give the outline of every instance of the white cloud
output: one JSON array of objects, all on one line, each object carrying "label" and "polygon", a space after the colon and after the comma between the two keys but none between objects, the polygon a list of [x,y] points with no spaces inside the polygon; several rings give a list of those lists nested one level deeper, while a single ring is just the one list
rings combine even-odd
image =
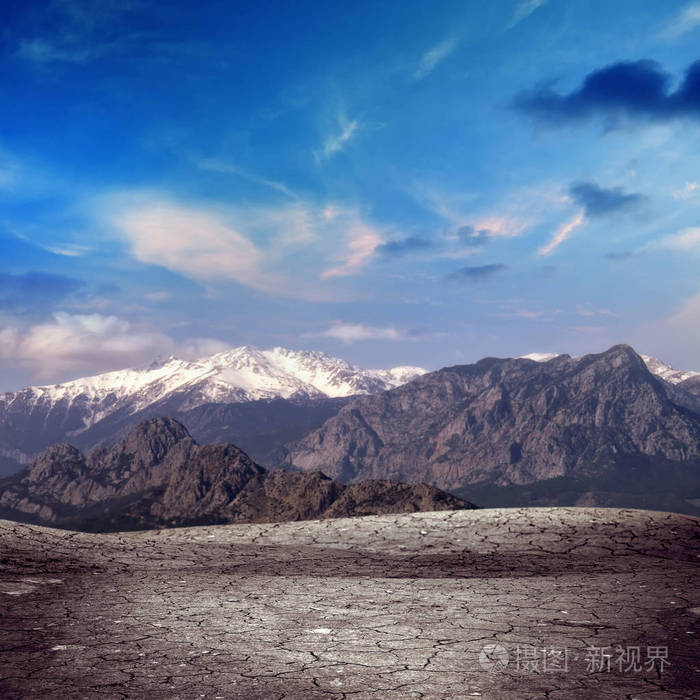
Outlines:
[{"label": "white cloud", "polygon": [[197,359],[209,356],[226,351],[231,349],[231,345],[217,339],[209,338],[196,338],[181,342],[177,342],[171,341],[172,353],[185,359]]},{"label": "white cloud", "polygon": [[333,325],[326,330],[316,335],[337,339],[347,343],[370,340],[386,340],[395,341],[405,339],[406,334],[392,327],[380,327],[368,326],[361,324],[351,324],[339,323]]},{"label": "white cloud", "polygon": [[243,235],[212,214],[169,204],[154,204],[144,208],[128,211],[118,216],[115,223],[129,243],[132,255],[141,262],[163,266],[199,279],[226,278],[254,287],[259,287],[259,277],[263,256],[256,246]]},{"label": "white cloud", "polygon": [[429,75],[436,67],[456,50],[458,43],[455,39],[447,39],[434,46],[423,54],[418,66],[412,75],[415,80],[421,80]]},{"label": "white cloud", "polygon": [[662,37],[669,39],[677,38],[699,27],[700,25],[700,2],[691,2],[682,9],[678,15],[676,15],[662,32]]},{"label": "white cloud", "polygon": [[321,149],[313,152],[317,162],[328,159],[335,154],[343,150],[347,144],[360,128],[360,122],[356,119],[349,120],[344,112],[340,111],[337,118],[337,129],[325,139]]},{"label": "white cloud", "polygon": [[549,242],[538,250],[538,254],[541,256],[549,255],[566,240],[569,238],[573,230],[583,224],[585,217],[584,212],[579,212],[575,217],[560,227],[553,235]]},{"label": "white cloud", "polygon": [[196,358],[224,350],[231,346],[216,339],[200,338],[179,342],[162,333],[138,326],[112,315],[91,314],[87,315],[74,315],[63,312],[56,312],[51,321],[23,328],[18,325],[8,325],[0,330],[0,359],[10,366],[25,370],[33,377],[41,381],[54,380],[67,377],[143,365],[157,356],[174,353],[181,357]]},{"label": "white cloud", "polygon": [[162,266],[185,276],[213,285],[231,281],[273,295],[321,302],[338,301],[352,290],[330,289],[322,280],[358,274],[384,239],[383,231],[354,208],[333,204],[294,203],[281,206],[205,209],[178,204],[148,193],[127,193],[98,201],[97,217],[108,216],[116,234],[127,243],[130,254],[140,262]]},{"label": "white cloud", "polygon": [[539,8],[547,4],[548,0],[521,0],[516,7],[512,18],[507,27],[507,29],[511,29],[528,17]]},{"label": "white cloud", "polygon": [[140,331],[114,316],[93,315],[72,315],[64,313],[55,313],[53,321],[22,329],[15,327],[7,327],[0,331],[0,358],[26,370],[39,379],[46,379],[74,371],[89,371],[120,367],[144,361],[158,353],[172,341],[158,333]]},{"label": "white cloud", "polygon": [[651,246],[663,249],[687,252],[700,252],[700,227],[693,227],[684,229],[676,234],[670,235],[663,238]]},{"label": "white cloud", "polygon": [[348,239],[344,253],[338,259],[340,264],[324,270],[321,275],[323,279],[354,274],[370,259],[378,246],[382,243],[383,239],[374,228],[361,221],[357,220],[350,227],[347,235]]},{"label": "white cloud", "polygon": [[689,200],[694,198],[700,195],[700,183],[696,182],[686,182],[682,189],[674,190],[672,193],[673,198],[680,201]]}]

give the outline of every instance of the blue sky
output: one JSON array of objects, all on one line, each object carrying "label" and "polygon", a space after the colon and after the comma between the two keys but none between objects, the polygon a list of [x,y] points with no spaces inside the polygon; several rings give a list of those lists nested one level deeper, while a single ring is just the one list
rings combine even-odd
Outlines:
[{"label": "blue sky", "polygon": [[517,0],[482,2],[151,2],[144,0],[4,2],[1,11],[0,133],[0,389],[140,364],[169,353],[192,357],[243,344],[321,349],[366,366],[417,364],[433,368],[476,360],[484,355],[511,356],[536,351],[587,352],[625,341],[683,367],[700,369],[700,68],[700,2]]}]

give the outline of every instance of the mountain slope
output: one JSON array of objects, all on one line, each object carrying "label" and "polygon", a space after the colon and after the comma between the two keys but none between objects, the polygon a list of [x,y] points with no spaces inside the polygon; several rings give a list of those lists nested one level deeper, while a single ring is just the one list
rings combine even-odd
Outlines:
[{"label": "mountain slope", "polygon": [[[321,469],[345,483],[370,478],[387,478],[405,481],[423,481],[452,490],[478,486],[500,487],[521,486],[561,477],[588,479],[627,468],[631,463],[681,465],[691,484],[696,484],[700,466],[700,413],[692,411],[693,397],[683,394],[684,402],[673,398],[682,392],[651,374],[642,359],[629,346],[615,346],[606,352],[575,359],[563,354],[543,363],[525,359],[485,359],[473,365],[451,367],[427,374],[404,386],[382,394],[355,398],[321,428],[289,446],[287,463],[303,470]],[[657,475],[663,480],[663,468]]]},{"label": "mountain slope", "polygon": [[30,468],[0,484],[0,517],[82,529],[107,530],[202,524],[295,520],[426,510],[437,510],[474,507],[464,501],[426,485],[406,485],[384,480],[360,483],[349,487],[333,481],[319,472],[305,474],[281,471],[267,472],[234,445],[198,445],[180,423],[167,417],[143,422],[111,448],[96,449],[86,457],[78,449],[66,444],[58,444],[45,449]]},{"label": "mountain slope", "polygon": [[256,401],[288,400],[303,406],[358,394],[376,393],[400,385],[423,373],[422,368],[398,367],[387,370],[366,370],[320,352],[296,351],[279,348],[264,351],[249,347],[242,347],[195,361],[187,361],[172,357],[143,370],[128,369],[76,380],[53,386],[32,387],[19,391],[0,395],[0,459],[10,465],[28,464],[36,453],[45,446],[61,441],[79,442],[85,449],[118,435],[120,429],[129,428],[145,418],[166,413],[184,418],[188,412],[205,405],[240,404]]},{"label": "mountain slope", "polygon": [[685,391],[692,394],[700,399],[700,374],[693,376],[689,377],[679,382],[678,386]]}]

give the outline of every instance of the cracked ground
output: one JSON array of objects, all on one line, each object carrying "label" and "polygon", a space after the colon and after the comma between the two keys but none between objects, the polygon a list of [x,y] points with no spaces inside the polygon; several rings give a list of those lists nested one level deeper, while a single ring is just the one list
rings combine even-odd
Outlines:
[{"label": "cracked ground", "polygon": [[[581,508],[541,508],[443,512],[263,525],[216,526],[102,535],[69,532],[0,521],[0,697],[5,698],[436,698],[658,699],[700,697],[700,520],[688,516],[646,511]],[[630,658],[629,649],[639,649],[639,659]],[[664,648],[665,662],[653,659]]]}]

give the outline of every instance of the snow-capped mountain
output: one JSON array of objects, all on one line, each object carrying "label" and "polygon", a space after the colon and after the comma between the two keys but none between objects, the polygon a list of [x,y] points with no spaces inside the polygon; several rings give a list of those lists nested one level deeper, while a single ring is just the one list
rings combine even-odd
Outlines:
[{"label": "snow-capped mountain", "polygon": [[21,391],[0,395],[0,413],[3,407],[10,412],[17,401],[30,409],[40,405],[45,409],[60,406],[64,411],[75,407],[82,415],[84,428],[88,428],[116,411],[138,412],[158,402],[178,396],[179,410],[188,410],[207,403],[239,403],[257,400],[334,398],[362,394],[376,393],[399,386],[426,372],[420,367],[401,366],[386,370],[363,369],[321,352],[291,350],[279,347],[269,350],[243,346],[194,361],[186,361],[173,356],[164,361],[157,361],[145,369],[126,369],[79,379],[56,385],[30,387]]},{"label": "snow-capped mountain", "polygon": [[673,384],[678,384],[690,378],[700,376],[700,371],[684,370],[678,370],[658,358],[646,355],[641,356],[648,368],[652,373]]},{"label": "snow-capped mountain", "polygon": [[0,476],[31,462],[37,452],[52,443],[67,442],[86,449],[118,438],[137,423],[152,416],[166,415],[182,419],[198,440],[234,442],[262,461],[286,441],[316,427],[340,409],[349,396],[376,393],[399,386],[426,372],[418,367],[367,370],[320,352],[240,347],[194,361],[172,357],[152,363],[148,368],[115,371],[50,386],[34,386],[16,392],[0,394]]}]

